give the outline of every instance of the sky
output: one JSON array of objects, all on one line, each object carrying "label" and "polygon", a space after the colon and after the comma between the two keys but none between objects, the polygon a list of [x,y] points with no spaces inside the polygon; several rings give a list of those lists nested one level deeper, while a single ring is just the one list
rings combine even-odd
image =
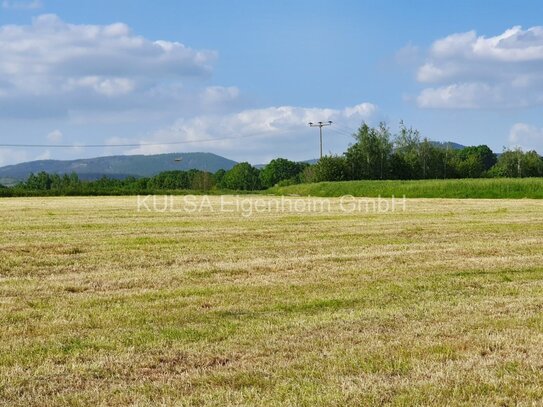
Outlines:
[{"label": "sky", "polygon": [[68,159],[120,154],[150,154],[170,152],[212,152],[235,160],[261,164],[279,156],[297,161],[319,157],[319,129],[308,127],[308,122],[333,121],[324,131],[324,153],[341,154],[353,140],[352,134],[364,122],[374,125],[385,120],[394,134],[401,119],[430,139],[471,145],[486,144],[496,151],[518,146],[543,153],[543,1],[475,1],[297,0],[161,1],[125,0],[0,0],[0,166],[38,159]]}]

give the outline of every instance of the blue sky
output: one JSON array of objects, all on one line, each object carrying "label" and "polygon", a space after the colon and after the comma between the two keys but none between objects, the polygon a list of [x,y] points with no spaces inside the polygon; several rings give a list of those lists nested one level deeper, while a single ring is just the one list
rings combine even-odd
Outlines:
[{"label": "blue sky", "polygon": [[[175,151],[210,151],[237,160],[261,163],[278,156],[304,160],[318,156],[318,131],[307,127],[307,121],[333,120],[335,124],[325,130],[325,152],[342,153],[351,140],[350,134],[363,120],[373,124],[385,119],[395,132],[400,119],[417,128],[428,138],[470,144],[487,144],[498,152],[505,146],[519,145],[543,153],[543,34],[541,1],[254,1],[123,1],[0,0],[0,144],[45,144],[51,147],[29,148],[0,147],[0,165],[41,158],[70,158],[114,154],[155,153]],[[104,149],[79,147],[86,144],[112,144]],[[113,147],[117,144],[142,144],[138,147]],[[58,148],[53,145],[67,145],[71,148]]]}]

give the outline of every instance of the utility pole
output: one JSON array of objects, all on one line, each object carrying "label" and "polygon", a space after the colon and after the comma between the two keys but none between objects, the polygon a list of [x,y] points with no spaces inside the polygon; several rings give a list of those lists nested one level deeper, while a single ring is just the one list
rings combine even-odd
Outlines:
[{"label": "utility pole", "polygon": [[323,145],[322,132],[322,128],[326,126],[330,126],[332,123],[332,121],[325,122],[327,123],[321,122],[315,123],[309,122],[309,126],[312,127],[319,127],[320,137],[320,157],[322,160],[323,152]]}]

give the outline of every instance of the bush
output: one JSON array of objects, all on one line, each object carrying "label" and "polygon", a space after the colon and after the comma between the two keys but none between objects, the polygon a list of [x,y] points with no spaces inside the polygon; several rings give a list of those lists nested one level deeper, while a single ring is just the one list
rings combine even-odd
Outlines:
[{"label": "bush", "polygon": [[281,181],[296,179],[303,170],[305,166],[304,164],[298,163],[282,158],[278,158],[273,160],[260,171],[260,178],[262,186],[266,188],[272,187]]},{"label": "bush", "polygon": [[349,174],[347,161],[345,157],[341,156],[323,156],[314,167],[314,182],[329,181],[343,181],[349,179]]},{"label": "bush", "polygon": [[256,190],[261,189],[261,186],[258,169],[257,169],[246,162],[236,164],[236,165],[224,175],[223,183],[226,188],[236,190]]}]

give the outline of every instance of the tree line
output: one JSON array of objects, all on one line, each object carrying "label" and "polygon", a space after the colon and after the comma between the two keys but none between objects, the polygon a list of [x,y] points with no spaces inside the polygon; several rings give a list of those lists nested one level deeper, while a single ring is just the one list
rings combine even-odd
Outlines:
[{"label": "tree line", "polygon": [[407,180],[428,179],[499,177],[543,177],[543,158],[535,151],[525,152],[521,149],[506,149],[498,156],[487,145],[471,146],[460,149],[453,149],[450,143],[436,143],[421,137],[419,131],[400,122],[399,134],[392,135],[388,126],[384,122],[374,129],[364,123],[354,135],[355,141],[343,155],[323,157],[312,169],[313,173],[310,182],[325,181],[387,179]]},{"label": "tree line", "polygon": [[82,181],[75,173],[63,175],[45,173],[31,174],[26,181],[10,188],[0,188],[0,196],[33,194],[70,195],[116,195],[157,193],[167,191],[201,191],[205,192],[226,190],[249,191],[262,190],[278,185],[330,181],[395,179],[400,180],[498,177],[543,177],[543,158],[535,151],[524,151],[520,149],[506,149],[498,156],[486,145],[472,146],[454,150],[449,143],[436,143],[421,137],[419,131],[401,122],[398,134],[393,135],[385,122],[374,128],[363,123],[354,135],[354,141],[343,155],[326,155],[314,165],[276,158],[260,170],[246,162],[237,164],[228,171],[220,170],[214,173],[194,169],[187,171],[167,171],[152,177],[139,178],[129,177],[122,179],[103,177],[94,181]]}]

